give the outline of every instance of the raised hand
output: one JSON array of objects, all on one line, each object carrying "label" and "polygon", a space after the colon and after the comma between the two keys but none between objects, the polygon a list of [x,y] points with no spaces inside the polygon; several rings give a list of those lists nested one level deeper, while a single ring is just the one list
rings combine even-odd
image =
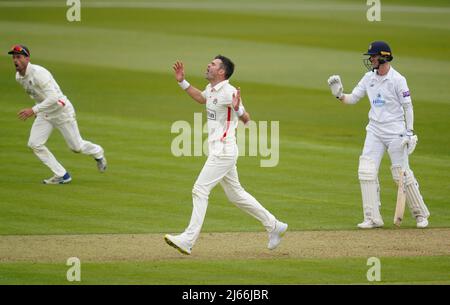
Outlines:
[{"label": "raised hand", "polygon": [[240,89],[238,86],[236,94],[233,93],[232,98],[232,104],[235,111],[238,111],[241,101]]},{"label": "raised hand", "polygon": [[328,78],[328,84],[331,90],[333,95],[338,98],[340,98],[343,94],[343,86],[339,75],[334,75]]},{"label": "raised hand", "polygon": [[180,82],[184,80],[185,79],[184,66],[182,62],[178,60],[177,60],[175,64],[173,65],[173,69],[175,73],[175,77],[178,82]]}]

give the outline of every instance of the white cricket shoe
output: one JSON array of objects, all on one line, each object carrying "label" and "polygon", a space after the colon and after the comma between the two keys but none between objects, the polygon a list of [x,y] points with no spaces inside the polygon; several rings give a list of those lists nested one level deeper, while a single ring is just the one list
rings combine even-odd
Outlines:
[{"label": "white cricket shoe", "polygon": [[70,183],[72,179],[69,173],[67,171],[64,176],[61,177],[56,175],[48,179],[43,180],[43,183],[46,184],[65,184]]},{"label": "white cricket shoe", "polygon": [[177,236],[166,234],[164,238],[167,244],[173,247],[183,254],[188,255],[192,254],[191,253],[192,247],[185,240],[184,241],[180,235],[175,235]]},{"label": "white cricket shoe", "polygon": [[277,220],[275,224],[275,227],[273,231],[268,234],[269,236],[268,249],[272,250],[276,248],[280,243],[282,238],[286,232],[288,228],[288,225]]},{"label": "white cricket shoe", "polygon": [[103,158],[95,159],[96,163],[97,161],[97,166],[98,170],[102,173],[106,171],[107,166],[107,162],[105,157],[101,157]]},{"label": "white cricket shoe", "polygon": [[382,220],[377,221],[369,220],[362,221],[364,222],[357,224],[358,228],[365,229],[379,228],[383,227],[384,224]]},{"label": "white cricket shoe", "polygon": [[416,218],[417,226],[417,228],[425,228],[427,227],[429,223],[427,219],[427,218],[419,216],[419,217]]}]

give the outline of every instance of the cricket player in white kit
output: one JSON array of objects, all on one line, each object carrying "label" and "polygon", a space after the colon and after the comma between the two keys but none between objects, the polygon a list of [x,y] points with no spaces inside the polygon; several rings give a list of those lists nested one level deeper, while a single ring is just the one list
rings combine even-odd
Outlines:
[{"label": "cricket player in white kit", "polygon": [[249,115],[245,110],[241,102],[240,91],[231,85],[228,80],[234,71],[234,65],[231,60],[226,57],[218,55],[208,65],[205,78],[210,82],[203,92],[192,86],[185,80],[183,62],[177,61],[173,66],[175,77],[182,89],[198,103],[206,105],[208,134],[209,154],[207,160],[196,181],[192,190],[193,204],[193,209],[190,223],[183,233],[179,235],[165,235],[165,241],[184,254],[189,254],[199,235],[202,227],[208,204],[208,198],[211,191],[219,182],[222,186],[229,200],[237,206],[261,222],[269,234],[268,248],[272,250],[278,246],[289,225],[279,221],[252,196],[244,190],[239,181],[236,165],[238,154],[238,148],[236,142],[235,131],[239,118],[245,123],[250,120]]},{"label": "cricket player in white kit", "polygon": [[341,80],[338,75],[331,76],[328,81],[332,94],[345,104],[355,104],[367,94],[371,107],[369,114],[369,122],[366,128],[367,133],[362,154],[360,157],[358,173],[361,187],[364,216],[364,221],[357,226],[366,229],[381,227],[384,225],[380,211],[380,189],[378,179],[379,166],[385,151],[387,150],[391,160],[391,169],[393,180],[398,184],[402,167],[405,171],[406,202],[419,228],[424,228],[428,226],[428,218],[430,214],[419,190],[419,185],[408,163],[408,155],[414,151],[418,138],[414,133],[413,122],[413,108],[409,89],[405,78],[389,64],[393,59],[391,50],[388,44],[382,41],[375,41],[369,47],[368,52],[364,54],[370,56],[364,63],[369,70],[350,94],[344,94]]},{"label": "cricket player in white kit", "polygon": [[54,176],[43,181],[46,184],[64,184],[69,183],[72,179],[70,175],[64,167],[58,162],[54,156],[45,145],[53,129],[56,128],[60,131],[69,147],[72,151],[92,156],[96,160],[97,166],[100,172],[105,172],[107,164],[102,146],[83,140],[79,132],[74,109],[69,99],[65,96],[49,71],[42,67],[30,63],[30,52],[27,47],[20,45],[14,45],[8,53],[12,56],[16,71],[16,81],[21,84],[29,96],[37,102],[34,107],[20,110],[19,114],[19,119],[24,120],[32,116],[37,116],[31,129],[28,145],[39,159],[53,171]]}]

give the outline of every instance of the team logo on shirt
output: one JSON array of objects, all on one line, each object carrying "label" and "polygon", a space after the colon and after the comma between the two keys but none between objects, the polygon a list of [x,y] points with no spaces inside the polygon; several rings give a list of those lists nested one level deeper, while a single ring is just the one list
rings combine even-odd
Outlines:
[{"label": "team logo on shirt", "polygon": [[381,94],[378,93],[376,97],[372,102],[372,105],[376,107],[380,107],[384,106],[386,102],[385,101],[382,97]]},{"label": "team logo on shirt", "polygon": [[208,108],[206,108],[207,114],[207,118],[210,120],[216,120],[216,111],[212,110]]},{"label": "team logo on shirt", "polygon": [[213,101],[213,104],[216,105],[218,101],[218,100],[216,97]]},{"label": "team logo on shirt", "polygon": [[403,97],[403,98],[410,97],[410,91],[408,91],[410,90],[406,91],[402,93]]}]

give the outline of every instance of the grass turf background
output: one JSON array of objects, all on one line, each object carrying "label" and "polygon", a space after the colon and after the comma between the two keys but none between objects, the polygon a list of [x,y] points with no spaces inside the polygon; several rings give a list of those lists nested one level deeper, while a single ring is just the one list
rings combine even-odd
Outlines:
[{"label": "grass turf background", "polygon": [[[240,157],[239,162],[240,179],[245,188],[279,218],[289,223],[291,230],[330,230],[353,229],[362,216],[357,172],[358,158],[363,144],[369,106],[366,99],[354,106],[340,106],[330,94],[325,80],[332,74],[341,73],[346,91],[352,88],[365,72],[361,59],[370,41],[381,39],[389,41],[394,53],[394,67],[406,76],[411,90],[415,113],[415,129],[419,136],[419,144],[410,161],[432,215],[431,227],[448,227],[450,222],[449,199],[449,82],[450,8],[446,1],[429,1],[425,7],[418,2],[395,2],[382,8],[382,22],[367,22],[366,7],[358,1],[309,3],[258,1],[220,3],[215,1],[135,2],[136,7],[96,7],[94,1],[83,1],[82,22],[70,24],[65,18],[67,8],[58,4],[37,6],[38,1],[25,3],[25,7],[8,7],[3,0],[0,4],[0,50],[0,87],[0,159],[0,234],[46,234],[180,232],[187,224],[191,210],[191,188],[204,162],[204,157],[175,158],[170,151],[172,123],[178,120],[193,122],[193,112],[201,112],[203,108],[187,98],[172,79],[171,64],[179,58],[185,61],[188,81],[201,89],[204,85],[203,72],[209,60],[218,53],[231,57],[237,65],[232,83],[241,87],[246,106],[255,120],[280,122],[280,162],[276,168],[260,168],[258,157]],[[52,188],[38,183],[50,173],[26,147],[31,121],[21,122],[16,119],[17,110],[33,104],[13,78],[14,70],[6,51],[16,41],[28,45],[32,53],[32,62],[48,67],[77,110],[79,127],[84,138],[100,144],[105,148],[110,166],[106,175],[98,174],[93,161],[89,157],[72,154],[56,130],[47,145],[74,177],[72,185]],[[219,186],[212,194],[203,230],[207,232],[248,231],[262,230],[260,224],[228,203]],[[60,267],[46,265],[2,264],[4,283],[36,282],[53,283],[44,271]],[[383,209],[387,229],[393,214],[396,193],[386,156],[380,169]],[[398,281],[441,281],[438,269],[429,268],[426,278],[415,276],[418,269],[406,264],[405,277]],[[191,274],[201,274],[217,262],[197,262],[191,265]],[[255,276],[233,277],[231,272],[227,283],[261,283]],[[274,277],[274,270],[259,261],[246,261],[249,265],[268,273],[267,279]],[[35,280],[20,278],[21,266],[32,266],[37,273]],[[337,280],[343,283],[358,282],[363,273],[353,271]],[[282,283],[303,283],[302,273],[298,276],[272,280]],[[164,279],[146,273],[142,281],[148,283],[165,283]],[[271,263],[287,270],[292,262],[277,260]],[[413,227],[415,222],[407,217],[404,226]],[[333,282],[323,277],[310,282]],[[91,264],[101,275],[102,265]],[[315,265],[332,266],[324,261],[316,261]],[[132,268],[133,264],[123,263],[120,268]],[[190,281],[175,276],[182,284]],[[159,266],[154,261],[147,266]],[[223,263],[232,269],[233,263]]]}]

